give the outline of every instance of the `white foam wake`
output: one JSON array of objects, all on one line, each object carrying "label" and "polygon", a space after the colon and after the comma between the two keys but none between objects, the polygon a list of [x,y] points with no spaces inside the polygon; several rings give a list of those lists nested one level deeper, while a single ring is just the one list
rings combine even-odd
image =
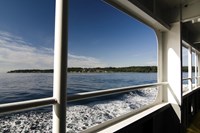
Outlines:
[{"label": "white foam wake", "polygon": [[[67,108],[66,123],[66,129],[68,133],[74,133],[82,131],[88,128],[99,124],[114,118],[122,115],[129,112],[151,103],[155,100],[157,93],[157,89],[155,88],[148,88],[150,89],[145,89],[124,94],[119,98],[115,100],[108,100],[91,102],[91,103],[83,105],[76,105],[70,106]],[[50,112],[42,112],[33,111],[29,112],[21,113],[6,115],[8,116],[1,116],[0,119],[0,132],[5,133],[11,133],[9,132],[16,133],[20,132],[25,133],[51,133],[52,127],[52,113]]]}]

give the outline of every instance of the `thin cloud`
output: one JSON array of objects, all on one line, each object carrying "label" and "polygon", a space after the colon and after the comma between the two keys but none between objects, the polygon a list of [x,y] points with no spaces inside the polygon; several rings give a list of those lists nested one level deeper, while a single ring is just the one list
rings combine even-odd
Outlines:
[{"label": "thin cloud", "polygon": [[155,61],[149,61],[148,63],[147,61],[145,65],[150,66],[157,66],[157,62]]},{"label": "thin cloud", "polygon": [[20,37],[13,35],[7,32],[4,32],[0,31],[0,71],[6,71],[16,69],[29,69],[36,68],[40,69],[47,68],[53,68],[53,50],[48,48],[42,48],[44,47],[38,48],[37,48],[30,44],[32,43],[27,42]]},{"label": "thin cloud", "polygon": [[81,67],[86,68],[101,67],[106,67],[107,65],[98,59],[92,57],[82,56],[70,54],[68,54],[68,66],[71,67]]}]

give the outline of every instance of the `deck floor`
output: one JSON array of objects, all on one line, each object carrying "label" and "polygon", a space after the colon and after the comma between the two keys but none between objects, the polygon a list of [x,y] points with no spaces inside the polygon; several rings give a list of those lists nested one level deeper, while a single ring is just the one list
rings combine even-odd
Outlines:
[{"label": "deck floor", "polygon": [[200,111],[195,117],[191,124],[187,130],[187,133],[200,133]]}]

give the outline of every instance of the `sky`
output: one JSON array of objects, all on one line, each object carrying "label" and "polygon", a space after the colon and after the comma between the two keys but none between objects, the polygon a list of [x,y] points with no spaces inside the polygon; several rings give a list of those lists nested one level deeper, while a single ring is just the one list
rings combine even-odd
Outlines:
[{"label": "sky", "polygon": [[[150,28],[131,17],[114,8],[106,3],[100,0],[71,0],[69,8],[69,53],[78,57],[91,60],[95,63],[91,64],[83,62],[82,66],[89,67],[92,65],[95,66],[114,66],[118,67],[140,65],[156,65],[157,59],[157,46],[156,37],[154,31]],[[75,64],[78,66],[79,64]]]},{"label": "sky", "polygon": [[0,72],[5,72],[11,70],[19,69],[40,68],[53,68],[53,59],[54,37],[54,19],[55,15],[54,7],[55,9],[55,4],[54,0],[0,0]]},{"label": "sky", "polygon": [[[152,29],[131,17],[107,4],[101,0],[69,0],[68,33],[68,67],[112,67],[157,65],[157,45],[155,33]],[[53,68],[54,40],[54,30],[55,8],[55,0],[1,0],[0,3],[0,72],[18,69],[48,69]]]}]

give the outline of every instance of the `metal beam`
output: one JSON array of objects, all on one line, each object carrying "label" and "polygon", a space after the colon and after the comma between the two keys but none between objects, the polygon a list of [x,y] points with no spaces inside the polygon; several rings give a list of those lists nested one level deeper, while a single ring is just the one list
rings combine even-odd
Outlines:
[{"label": "metal beam", "polygon": [[192,50],[191,45],[188,49],[188,79],[189,77],[188,84],[188,88],[190,92],[192,89]]},{"label": "metal beam", "polygon": [[160,83],[156,83],[150,84],[140,85],[134,86],[124,87],[111,89],[96,91],[81,93],[77,93],[73,95],[69,96],[68,97],[68,102],[78,101],[80,100],[92,98],[104,96],[116,94],[128,92],[133,91],[137,89],[140,89],[147,88],[160,86],[169,84],[166,82],[162,82]]},{"label": "metal beam", "polygon": [[67,56],[67,48],[68,40],[67,30],[68,6],[68,0],[56,0],[56,4],[55,23],[55,29],[54,56],[54,77],[53,92],[53,96],[57,101],[58,102],[54,105],[53,106],[53,133],[65,133],[66,131],[66,78]]},{"label": "metal beam", "polygon": [[147,25],[153,28],[161,31],[168,31],[170,28],[170,26],[166,23],[151,12],[148,10],[142,5],[138,2],[134,1],[136,2],[134,4],[128,0],[105,0],[105,1],[118,9],[119,9],[132,17],[136,18],[137,19]]},{"label": "metal beam", "polygon": [[176,113],[180,120],[181,120],[181,111],[180,107],[182,100],[182,92],[181,88],[182,83],[181,74],[181,24],[182,23],[179,22],[171,24],[171,30],[169,31],[163,32],[157,31],[158,43],[159,55],[163,58],[159,58],[159,62],[158,63],[161,68],[159,72],[159,81],[162,82],[168,82],[168,85],[166,89],[163,89],[163,95],[162,97],[164,102],[168,102],[171,103]]},{"label": "metal beam", "polygon": [[10,103],[2,104],[0,106],[0,114],[15,112],[25,110],[36,108],[41,107],[47,106],[52,104],[56,104],[56,100],[52,97],[51,98],[47,98],[32,100],[25,101],[19,102]]}]

